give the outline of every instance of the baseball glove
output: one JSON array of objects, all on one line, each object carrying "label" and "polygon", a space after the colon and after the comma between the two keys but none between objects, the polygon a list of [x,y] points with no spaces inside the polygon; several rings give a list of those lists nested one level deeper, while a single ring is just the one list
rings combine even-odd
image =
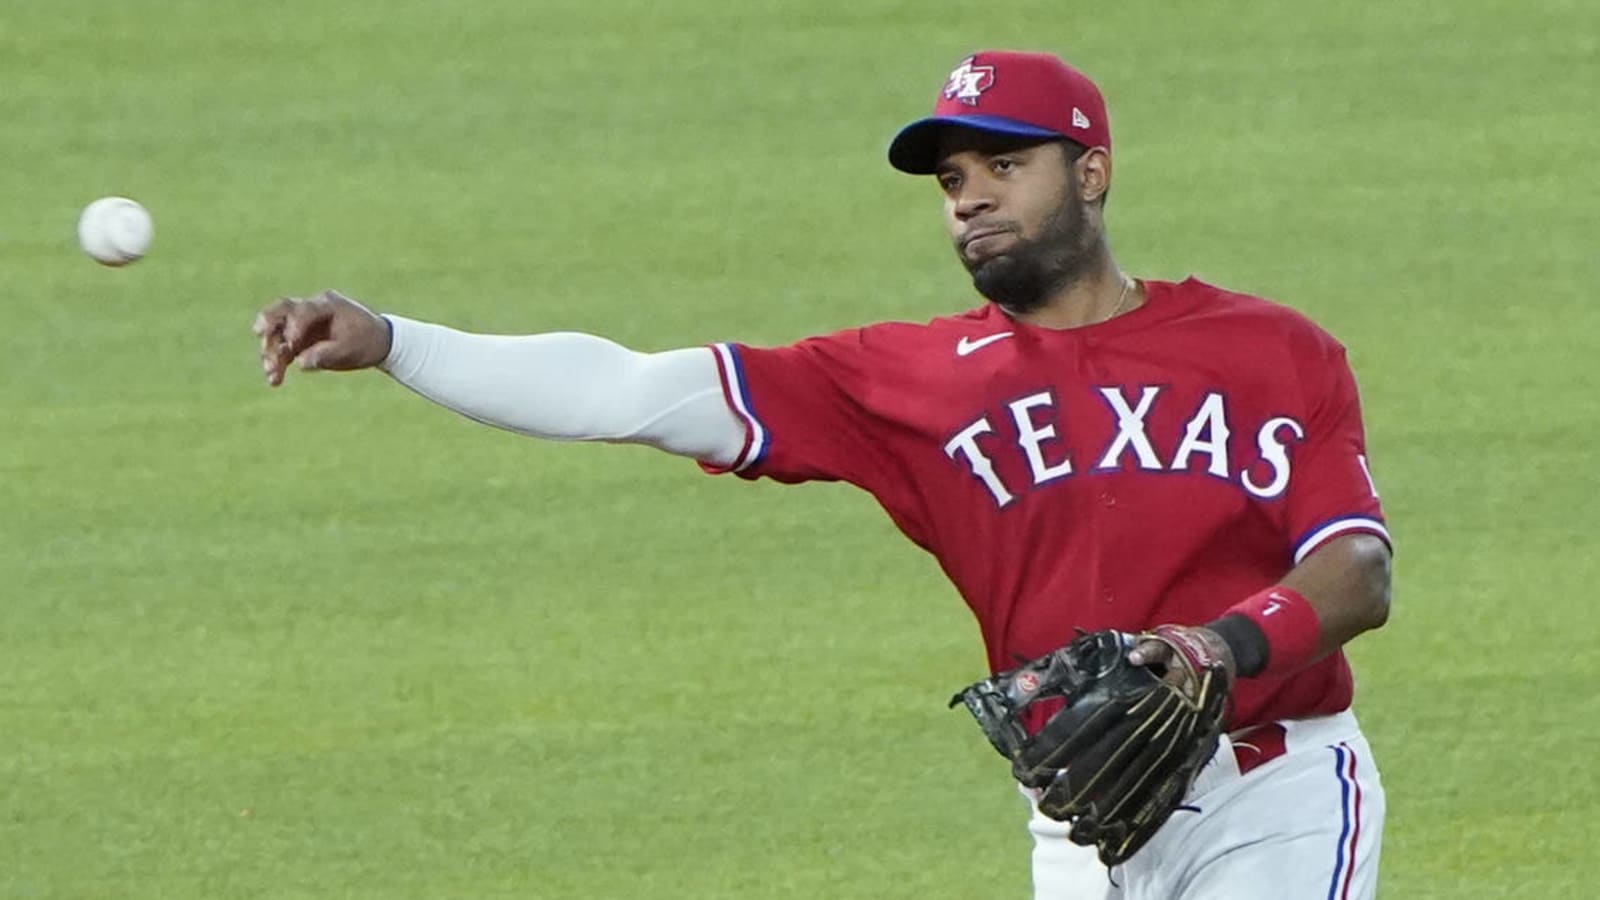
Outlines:
[{"label": "baseball glove", "polygon": [[[1067,646],[1017,668],[978,682],[955,695],[950,705],[965,704],[996,749],[1012,763],[1014,777],[1025,786],[1039,790],[1038,807],[1047,817],[1071,823],[1069,839],[1080,845],[1094,845],[1106,866],[1121,864],[1139,850],[1170,817],[1215,749],[1224,719],[1229,682],[1226,666],[1185,628],[1162,626],[1139,636],[1111,630],[1082,634]],[[1139,640],[1158,639],[1173,649],[1178,673],[1129,664],[1126,656]],[[1031,737],[1022,720],[1027,707],[1045,698],[1061,698],[1063,705]]]}]

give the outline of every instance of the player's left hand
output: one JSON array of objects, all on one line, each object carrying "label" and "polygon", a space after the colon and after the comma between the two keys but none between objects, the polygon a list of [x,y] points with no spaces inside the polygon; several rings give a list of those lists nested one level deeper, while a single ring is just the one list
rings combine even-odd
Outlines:
[{"label": "player's left hand", "polygon": [[[1105,866],[1116,866],[1136,853],[1177,809],[1204,763],[1214,755],[1226,715],[1229,681],[1221,665],[1187,629],[1166,624],[1139,635],[1110,630],[1082,634],[1066,647],[968,686],[951,701],[968,707],[994,748],[1012,764],[1012,773],[1022,785],[1035,789],[1038,809],[1046,817],[1071,823],[1068,839],[1080,845],[1095,845]],[[1172,644],[1172,663],[1164,671],[1129,662],[1135,647],[1145,641]],[[1063,703],[1035,732],[1023,723],[1032,704],[1050,698]]]},{"label": "player's left hand", "polygon": [[[1231,648],[1216,632],[1202,626],[1163,625],[1141,636],[1127,657],[1129,664],[1153,667],[1171,684],[1181,685],[1193,666],[1183,664],[1198,659],[1213,659],[1221,663],[1225,670],[1230,684],[1237,678],[1237,666]],[[1177,654],[1179,645],[1186,645],[1192,648],[1187,661],[1180,659]]]}]

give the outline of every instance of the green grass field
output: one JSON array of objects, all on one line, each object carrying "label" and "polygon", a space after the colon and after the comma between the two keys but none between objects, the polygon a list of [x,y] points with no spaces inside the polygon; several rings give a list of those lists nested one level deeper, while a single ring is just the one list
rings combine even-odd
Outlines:
[{"label": "green grass field", "polygon": [[[1363,388],[1374,468],[1400,548],[1390,626],[1354,644],[1361,714],[1390,790],[1382,895],[1391,898],[1588,898],[1600,882],[1600,652],[1596,652],[1597,484],[1595,144],[1600,143],[1600,6],[1587,2],[1064,5],[1060,3],[399,0],[387,3],[8,0],[0,10],[0,890],[4,898],[1024,898],[1029,878],[1021,806],[999,760],[945,698],[983,668],[976,632],[954,592],[865,496],[842,487],[748,486],[640,448],[547,445],[481,428],[428,405],[379,375],[294,377],[281,393],[262,387],[248,322],[272,296],[338,287],[381,308],[485,331],[588,330],[649,350],[729,338],[771,343],[871,320],[928,317],[976,304],[941,235],[933,186],[890,171],[881,152],[964,52],[989,44],[1061,51],[1099,78],[1110,99],[1118,155],[1110,221],[1120,262],[1145,277],[1199,276],[1300,306],[1347,342]],[[124,271],[96,267],[74,245],[77,210],[105,193],[137,197],[157,218],[152,256]]]}]

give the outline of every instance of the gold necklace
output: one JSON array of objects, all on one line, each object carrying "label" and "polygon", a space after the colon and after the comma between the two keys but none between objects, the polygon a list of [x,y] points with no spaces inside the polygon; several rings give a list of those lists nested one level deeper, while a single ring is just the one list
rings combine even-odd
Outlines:
[{"label": "gold necklace", "polygon": [[1123,286],[1117,304],[1109,314],[1094,324],[1099,324],[1113,319],[1123,312],[1125,304],[1129,296],[1130,289],[1134,284],[1134,280],[1130,278],[1124,273],[1120,273],[1123,280]]}]

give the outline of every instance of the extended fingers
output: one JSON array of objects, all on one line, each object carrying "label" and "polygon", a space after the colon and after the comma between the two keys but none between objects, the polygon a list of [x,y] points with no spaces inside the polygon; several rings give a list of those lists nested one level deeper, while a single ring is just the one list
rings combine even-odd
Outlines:
[{"label": "extended fingers", "polygon": [[252,330],[259,340],[259,352],[264,374],[269,385],[276,386],[282,383],[284,370],[294,355],[285,338],[285,330],[294,309],[295,301],[289,298],[281,298],[258,313],[253,323]]},{"label": "extended fingers", "polygon": [[297,361],[303,370],[322,369],[348,370],[371,367],[380,364],[389,349],[388,326],[368,309],[338,292],[329,290],[309,299],[283,298],[259,313],[252,328],[260,340],[263,370],[270,386],[281,384],[288,366]]},{"label": "extended fingers", "polygon": [[287,367],[309,348],[326,337],[327,326],[334,313],[339,298],[329,292],[309,299],[283,297],[258,313],[252,328],[260,341],[260,351],[263,370],[269,385],[276,386],[282,383]]}]

